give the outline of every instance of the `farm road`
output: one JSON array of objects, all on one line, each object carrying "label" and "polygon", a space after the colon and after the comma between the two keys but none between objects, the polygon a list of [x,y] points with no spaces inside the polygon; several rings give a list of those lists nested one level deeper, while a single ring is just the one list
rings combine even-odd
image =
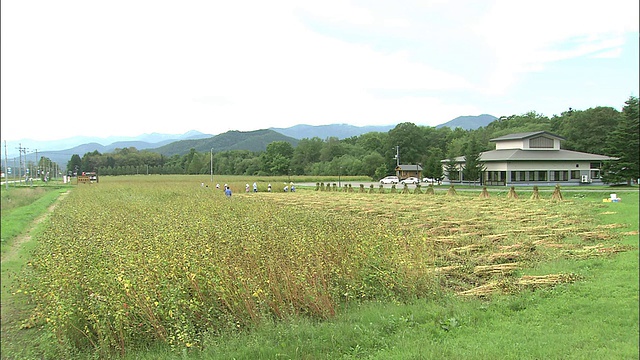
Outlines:
[{"label": "farm road", "polygon": [[68,190],[67,192],[61,193],[60,195],[53,204],[49,206],[46,212],[35,219],[25,231],[25,232],[17,236],[14,240],[12,245],[2,257],[0,262],[3,263],[14,258],[23,244],[31,239],[31,233],[34,228],[39,224],[46,219],[49,214],[51,213],[58,203],[64,196],[68,194]]}]

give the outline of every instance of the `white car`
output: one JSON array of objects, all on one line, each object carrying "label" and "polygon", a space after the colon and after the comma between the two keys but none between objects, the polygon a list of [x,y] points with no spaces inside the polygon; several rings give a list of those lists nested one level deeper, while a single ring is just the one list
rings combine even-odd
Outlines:
[{"label": "white car", "polygon": [[399,183],[403,184],[417,184],[421,181],[418,178],[414,177],[409,177],[405,179],[404,179]]},{"label": "white car", "polygon": [[426,183],[436,183],[437,181],[435,179],[426,177],[421,180]]},{"label": "white car", "polygon": [[396,184],[400,181],[399,180],[397,176],[386,176],[386,177],[380,180],[380,184]]}]

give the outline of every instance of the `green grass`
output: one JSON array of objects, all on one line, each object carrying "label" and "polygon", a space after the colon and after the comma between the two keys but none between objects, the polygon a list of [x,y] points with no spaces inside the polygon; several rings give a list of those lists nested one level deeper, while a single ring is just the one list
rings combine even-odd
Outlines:
[{"label": "green grass", "polygon": [[1,191],[2,203],[2,210],[0,233],[1,231],[1,246],[0,251],[3,257],[17,235],[24,233],[35,218],[46,212],[48,207],[56,200],[60,193],[68,190],[55,187],[13,187],[6,189],[3,187]]},{"label": "green grass", "polygon": [[[434,293],[427,299],[418,299],[409,303],[368,302],[340,309],[336,317],[323,321],[300,318],[265,324],[240,332],[226,332],[206,338],[204,350],[175,350],[161,345],[128,352],[124,358],[133,359],[363,359],[638,359],[638,190],[601,188],[586,192],[566,192],[565,197],[576,201],[576,207],[582,202],[597,203],[598,223],[627,224],[624,228],[614,229],[622,234],[621,239],[608,241],[632,246],[634,250],[612,255],[580,260],[560,258],[519,271],[523,274],[575,273],[582,277],[580,281],[547,289],[529,290],[513,295],[495,295],[488,299],[463,298],[447,294]],[[36,328],[16,331],[27,312],[15,311],[10,339],[5,337],[6,308],[28,309],[28,304],[7,303],[6,283],[27,261],[34,241],[25,244],[9,271],[2,264],[2,326],[2,359],[55,358],[54,342]],[[623,199],[621,203],[600,203],[613,192]],[[74,358],[93,358],[95,354],[74,354]],[[246,180],[233,178],[226,181],[242,184]],[[521,197],[528,198],[530,191],[522,190]]]},{"label": "green grass", "polygon": [[[44,352],[50,352],[54,346],[42,331],[31,327],[29,321],[29,313],[32,307],[25,299],[12,293],[14,280],[26,265],[37,242],[27,237],[25,241],[19,244],[13,244],[18,236],[26,236],[30,233],[35,236],[42,231],[43,226],[39,226],[33,229],[31,227],[35,219],[44,214],[56,199],[68,189],[51,187],[12,187],[8,189],[2,189],[2,259],[1,267],[2,331],[2,359],[21,359],[40,358]],[[9,258],[7,253],[11,246],[15,246]]]}]

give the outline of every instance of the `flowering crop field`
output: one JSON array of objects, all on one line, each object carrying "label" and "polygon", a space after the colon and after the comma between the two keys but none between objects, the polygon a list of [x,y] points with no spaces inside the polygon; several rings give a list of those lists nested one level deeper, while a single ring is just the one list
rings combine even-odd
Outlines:
[{"label": "flowering crop field", "polygon": [[[128,347],[162,341],[178,347],[200,347],[205,336],[233,328],[248,328],[258,323],[302,315],[320,319],[332,317],[343,304],[368,300],[398,301],[437,296],[445,292],[477,296],[577,280],[573,274],[552,274],[536,277],[522,275],[522,269],[534,267],[536,262],[562,256],[573,257],[605,256],[626,249],[617,243],[612,227],[594,227],[590,214],[597,203],[562,201],[495,198],[481,199],[474,195],[349,193],[302,190],[292,193],[245,193],[237,190],[230,199],[220,190],[182,181],[105,177],[97,184],[79,185],[58,205],[40,239],[21,291],[29,294],[37,306],[32,321],[43,325],[67,347],[122,353]],[[243,182],[231,183],[232,188],[244,189]]]}]

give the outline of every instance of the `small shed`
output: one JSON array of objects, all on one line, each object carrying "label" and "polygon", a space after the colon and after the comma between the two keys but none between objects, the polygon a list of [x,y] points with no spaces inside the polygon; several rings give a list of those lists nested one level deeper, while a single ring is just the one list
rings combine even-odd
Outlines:
[{"label": "small shed", "polygon": [[419,164],[402,164],[397,166],[396,166],[395,170],[397,175],[399,179],[404,179],[412,176],[422,180],[422,166]]}]

